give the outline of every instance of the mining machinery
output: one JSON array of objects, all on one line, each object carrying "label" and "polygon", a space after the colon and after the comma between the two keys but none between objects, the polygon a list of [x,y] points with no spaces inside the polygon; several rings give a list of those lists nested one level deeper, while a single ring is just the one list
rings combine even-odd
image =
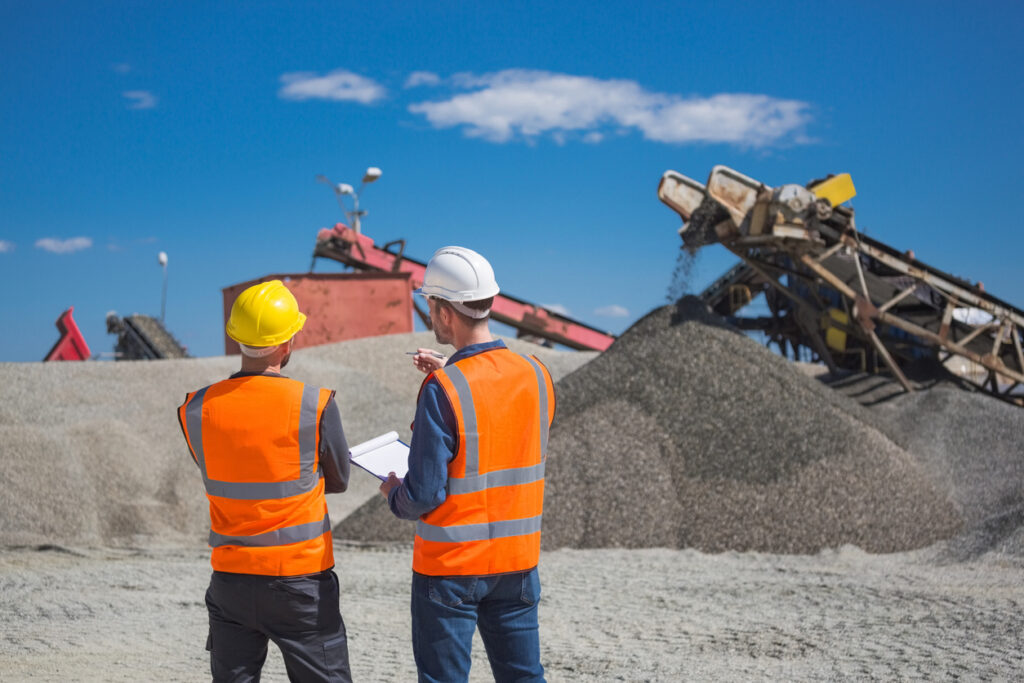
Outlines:
[{"label": "mining machinery", "polygon": [[[943,367],[996,397],[1024,406],[1023,311],[985,291],[981,283],[965,281],[917,259],[912,251],[900,251],[859,231],[849,201],[856,193],[849,174],[831,175],[808,183],[771,187],[723,165],[713,167],[705,184],[668,169],[658,185],[658,198],[682,217],[682,247],[691,252],[717,242],[741,260],[700,294],[710,308],[745,329],[761,331],[785,356],[809,349],[811,359],[826,364],[831,372],[888,370],[909,393],[915,387],[907,375],[922,366]],[[771,315],[748,319],[736,314],[762,293]]]},{"label": "mining machinery", "polygon": [[[491,311],[491,319],[515,328],[518,337],[544,345],[560,344],[573,349],[603,351],[615,340],[614,335],[545,307],[502,292],[495,296]],[[349,267],[358,272],[382,272],[409,273],[411,288],[421,287],[426,264],[405,254],[405,239],[398,239],[378,246],[370,236],[342,223],[337,223],[331,228],[323,228],[318,233],[310,269],[312,273],[317,258],[328,258]],[[414,309],[426,327],[431,330],[430,317],[418,304],[414,304]]]},{"label": "mining machinery", "polygon": [[113,310],[106,315],[107,334],[117,334],[117,342],[115,346],[115,360],[153,360],[190,357],[187,351],[164,326],[160,320],[146,315],[136,314],[120,317]]}]

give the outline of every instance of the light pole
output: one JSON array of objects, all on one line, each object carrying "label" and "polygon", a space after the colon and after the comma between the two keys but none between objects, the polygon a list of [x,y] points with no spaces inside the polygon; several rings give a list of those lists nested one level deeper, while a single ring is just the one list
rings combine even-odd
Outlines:
[{"label": "light pole", "polygon": [[[367,184],[374,182],[382,175],[381,168],[371,166],[366,169],[357,193],[351,185],[345,183],[334,184],[322,174],[316,176],[316,180],[332,187],[340,207],[351,225],[350,226],[357,234],[361,234],[361,217],[367,215],[367,211],[359,209],[359,195]],[[353,201],[353,210],[349,211],[346,207],[342,198],[344,196],[351,196]]]},{"label": "light pole", "polygon": [[168,258],[166,252],[161,251],[158,255],[158,262],[161,266],[163,270],[163,281],[161,301],[161,306],[160,321],[162,325],[164,323],[167,285],[167,270]]}]

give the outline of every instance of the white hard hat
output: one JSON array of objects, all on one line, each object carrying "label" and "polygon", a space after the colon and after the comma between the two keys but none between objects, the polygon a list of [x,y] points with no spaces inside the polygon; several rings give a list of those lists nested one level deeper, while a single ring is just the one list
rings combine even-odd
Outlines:
[{"label": "white hard hat", "polygon": [[436,251],[426,266],[423,284],[415,293],[439,298],[452,302],[479,301],[495,296],[500,291],[491,266],[485,258],[471,249],[455,246],[447,246]]}]

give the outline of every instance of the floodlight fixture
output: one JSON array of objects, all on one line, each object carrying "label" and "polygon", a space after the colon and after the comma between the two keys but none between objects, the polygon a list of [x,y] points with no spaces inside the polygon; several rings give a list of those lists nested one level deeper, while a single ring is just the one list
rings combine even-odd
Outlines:
[{"label": "floodlight fixture", "polygon": [[161,297],[161,306],[160,321],[163,325],[165,318],[166,299],[167,285],[167,271],[168,257],[165,251],[160,251],[158,254],[158,262],[163,271],[163,277]]},{"label": "floodlight fixture", "polygon": [[[316,180],[332,187],[341,208],[357,234],[361,233],[360,219],[367,214],[367,211],[359,209],[359,194],[367,184],[374,182],[381,177],[382,173],[380,167],[371,166],[366,169],[358,192],[352,185],[345,183],[334,183],[321,173],[316,176]],[[342,200],[342,196],[351,196],[354,209],[349,211]]]}]

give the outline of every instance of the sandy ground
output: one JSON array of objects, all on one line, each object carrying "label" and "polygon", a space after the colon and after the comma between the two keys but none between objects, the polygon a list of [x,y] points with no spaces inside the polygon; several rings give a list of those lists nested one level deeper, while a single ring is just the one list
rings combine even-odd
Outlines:
[{"label": "sandy ground", "polygon": [[[1024,567],[1016,556],[989,555],[969,563],[937,564],[931,551],[872,556],[850,546],[808,557],[743,553],[704,554],[693,550],[558,550],[541,555],[543,594],[540,611],[543,661],[549,681],[910,680],[1019,680],[1024,674]],[[45,547],[0,550],[0,679],[7,681],[195,681],[208,679],[204,593],[209,575],[206,549],[99,550]],[[335,549],[354,678],[358,681],[415,681],[409,638],[408,593],[411,545],[339,546]],[[280,653],[271,645],[263,680],[286,681]],[[476,640],[471,681],[491,680],[480,640]]]},{"label": "sandy ground", "polygon": [[[542,552],[541,655],[550,681],[620,681],[1024,680],[1024,466],[1017,448],[1024,425],[1016,408],[990,406],[958,393],[935,390],[879,404],[870,414],[946,488],[968,524],[960,536],[914,551],[873,555],[851,545],[811,554],[717,553],[647,547],[564,548]],[[204,594],[209,576],[206,503],[194,465],[185,453],[174,414],[185,392],[225,376],[237,368],[237,358],[214,358],[150,363],[0,364],[0,621],[0,681],[208,681]],[[338,542],[335,553],[356,681],[415,681],[408,620],[411,544],[364,545]],[[420,379],[403,352],[431,342],[428,333],[344,342],[296,352],[292,377],[337,388],[346,433],[353,443],[395,428],[406,438]],[[327,498],[336,525],[376,494],[376,480],[356,470],[347,493]],[[556,379],[581,366],[589,356],[542,351]],[[286,681],[281,655],[272,645],[263,680]],[[641,537],[650,521],[625,512],[615,516],[627,533]],[[491,680],[486,657],[476,641],[472,681]],[[616,479],[618,500],[628,503],[636,493]],[[747,411],[748,401],[725,402],[722,410]],[[789,515],[794,524],[815,519]],[[861,396],[860,384],[846,390]],[[663,517],[669,508],[652,506]]]}]

